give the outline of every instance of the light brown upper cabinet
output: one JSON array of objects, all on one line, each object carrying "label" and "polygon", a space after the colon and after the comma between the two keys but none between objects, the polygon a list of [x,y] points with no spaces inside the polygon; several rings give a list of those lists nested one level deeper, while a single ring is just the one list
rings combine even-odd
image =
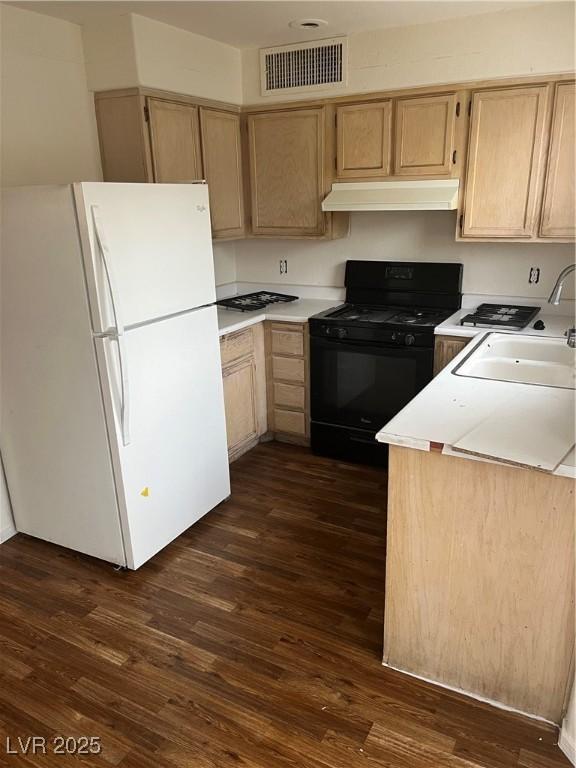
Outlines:
[{"label": "light brown upper cabinet", "polygon": [[95,95],[95,108],[100,152],[104,181],[117,182],[146,182],[152,180],[152,170],[149,149],[149,140],[148,127],[145,121],[145,99],[137,92],[121,92],[107,92]]},{"label": "light brown upper cabinet", "polygon": [[252,234],[259,235],[292,236],[296,237],[325,235],[326,229],[326,217],[321,210],[321,201],[326,191],[325,146],[325,109],[321,107],[256,113],[248,116],[250,174],[252,210]]},{"label": "light brown upper cabinet", "polygon": [[576,202],[575,197],[575,147],[576,143],[575,126],[575,105],[576,88],[573,82],[556,84],[551,135],[546,176],[540,232],[542,238],[555,238],[572,239],[576,236],[575,219]]},{"label": "light brown upper cabinet", "polygon": [[245,233],[243,194],[240,115],[201,107],[200,112],[202,147],[205,174],[209,188],[210,204],[213,236],[217,238],[241,237]]},{"label": "light brown upper cabinet", "polygon": [[453,93],[425,97],[401,98],[396,101],[394,175],[428,176],[450,175],[456,160],[454,153],[458,97]]},{"label": "light brown upper cabinet", "polygon": [[144,88],[132,88],[95,94],[95,104],[104,180],[127,182],[182,182],[208,179],[213,237],[227,239],[245,236],[244,196],[242,174],[242,159],[239,109],[232,106],[219,108],[218,103],[193,103],[190,98]]},{"label": "light brown upper cabinet", "polygon": [[548,85],[536,85],[524,87],[477,91],[473,95],[463,214],[461,229],[462,238],[531,238],[536,232],[539,183],[542,175]]},{"label": "light brown upper cabinet", "polygon": [[390,174],[391,156],[392,102],[388,100],[375,103],[344,105],[337,107],[336,114],[337,136],[337,178],[344,179],[388,176]]},{"label": "light brown upper cabinet", "polygon": [[148,97],[147,104],[149,110],[150,132],[154,181],[168,183],[199,180],[203,179],[198,108],[192,105]]}]

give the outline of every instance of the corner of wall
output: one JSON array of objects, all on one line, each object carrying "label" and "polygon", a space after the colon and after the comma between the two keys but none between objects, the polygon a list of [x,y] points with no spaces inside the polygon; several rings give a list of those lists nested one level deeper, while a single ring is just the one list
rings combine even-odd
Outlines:
[{"label": "corner of wall", "polygon": [[138,86],[133,14],[128,13],[122,15],[97,18],[82,26],[82,36],[87,76],[88,90],[94,91]]}]

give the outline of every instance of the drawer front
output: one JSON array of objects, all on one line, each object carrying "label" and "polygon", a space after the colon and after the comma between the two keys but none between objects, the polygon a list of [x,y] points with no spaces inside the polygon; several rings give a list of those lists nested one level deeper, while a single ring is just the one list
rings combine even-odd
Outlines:
[{"label": "drawer front", "polygon": [[250,328],[238,332],[229,334],[220,339],[221,361],[223,366],[238,359],[253,353],[254,346],[252,329]]},{"label": "drawer front", "polygon": [[302,436],[306,436],[306,418],[304,413],[294,411],[278,409],[274,408],[274,428],[276,432],[280,432]]},{"label": "drawer front", "polygon": [[303,384],[305,380],[305,365],[303,359],[272,356],[272,367],[273,379],[282,381],[295,382]]},{"label": "drawer front", "polygon": [[274,405],[305,411],[305,390],[303,386],[275,382],[273,386],[273,391]]},{"label": "drawer front", "polygon": [[296,331],[281,330],[273,327],[271,333],[271,345],[273,354],[285,355],[304,356],[304,340],[302,332]]}]

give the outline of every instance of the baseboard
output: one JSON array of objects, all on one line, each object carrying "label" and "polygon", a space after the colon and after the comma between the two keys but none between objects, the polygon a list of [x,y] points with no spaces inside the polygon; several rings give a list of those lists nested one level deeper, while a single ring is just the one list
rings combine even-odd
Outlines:
[{"label": "baseboard", "polygon": [[13,524],[9,524],[0,530],[0,544],[5,542],[16,534],[17,532]]},{"label": "baseboard", "polygon": [[558,746],[572,764],[576,766],[576,743],[573,738],[570,738],[566,728],[563,726],[560,732]]},{"label": "baseboard", "polygon": [[542,716],[527,712],[505,704],[501,702],[470,692],[454,686],[430,679],[394,666],[384,661],[383,660],[382,665],[397,672],[401,673],[438,687],[446,689],[465,696],[472,699],[489,705],[495,708],[521,715],[524,717],[551,725],[558,729],[558,724]]}]

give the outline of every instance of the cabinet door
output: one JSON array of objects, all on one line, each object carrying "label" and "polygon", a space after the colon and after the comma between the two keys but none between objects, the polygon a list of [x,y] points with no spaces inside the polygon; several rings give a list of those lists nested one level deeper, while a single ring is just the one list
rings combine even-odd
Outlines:
[{"label": "cabinet door", "polygon": [[449,175],[451,170],[456,118],[456,94],[445,94],[438,96],[398,99],[396,106],[395,135],[395,175]]},{"label": "cabinet door", "polygon": [[462,229],[462,237],[527,238],[533,236],[536,225],[536,210],[538,194],[538,182],[541,177],[547,86],[528,86],[528,87],[476,92],[473,97]]},{"label": "cabinet door", "polygon": [[256,402],[256,375],[254,357],[248,357],[224,369],[223,374],[224,396],[226,419],[227,439],[229,454],[233,454],[240,449],[246,443],[257,438],[258,434]]},{"label": "cabinet door", "polygon": [[574,169],[576,160],[575,155],[576,136],[575,131],[575,103],[576,89],[574,83],[561,83],[556,86],[552,127],[540,233],[540,237],[553,238],[574,238],[576,233],[575,224],[575,178]]},{"label": "cabinet door", "polygon": [[106,93],[95,96],[95,108],[104,182],[147,182],[152,180],[152,171],[150,162],[147,129],[144,119],[144,103],[142,97],[137,93],[118,95],[114,93]]},{"label": "cabinet door", "polygon": [[320,235],[324,233],[326,220],[321,208],[321,200],[325,191],[324,162],[325,143],[324,138],[325,117],[323,108],[308,109],[260,113],[248,116],[252,210],[252,234],[292,236]]},{"label": "cabinet door", "polygon": [[434,375],[438,374],[450,361],[456,357],[465,346],[469,343],[470,339],[463,337],[438,336],[435,338],[434,361]]},{"label": "cabinet door", "polygon": [[216,110],[200,108],[203,164],[206,178],[208,183],[213,235],[217,238],[228,238],[242,236],[244,232],[244,216],[241,147],[240,118],[238,114],[224,112]]},{"label": "cabinet door", "polygon": [[384,101],[378,103],[349,105],[337,107],[337,178],[350,178],[381,177],[390,175],[391,145],[391,101]]},{"label": "cabinet door", "polygon": [[200,148],[200,138],[198,108],[191,105],[152,98],[148,98],[148,102],[154,181],[167,183],[199,180],[203,178]]}]

